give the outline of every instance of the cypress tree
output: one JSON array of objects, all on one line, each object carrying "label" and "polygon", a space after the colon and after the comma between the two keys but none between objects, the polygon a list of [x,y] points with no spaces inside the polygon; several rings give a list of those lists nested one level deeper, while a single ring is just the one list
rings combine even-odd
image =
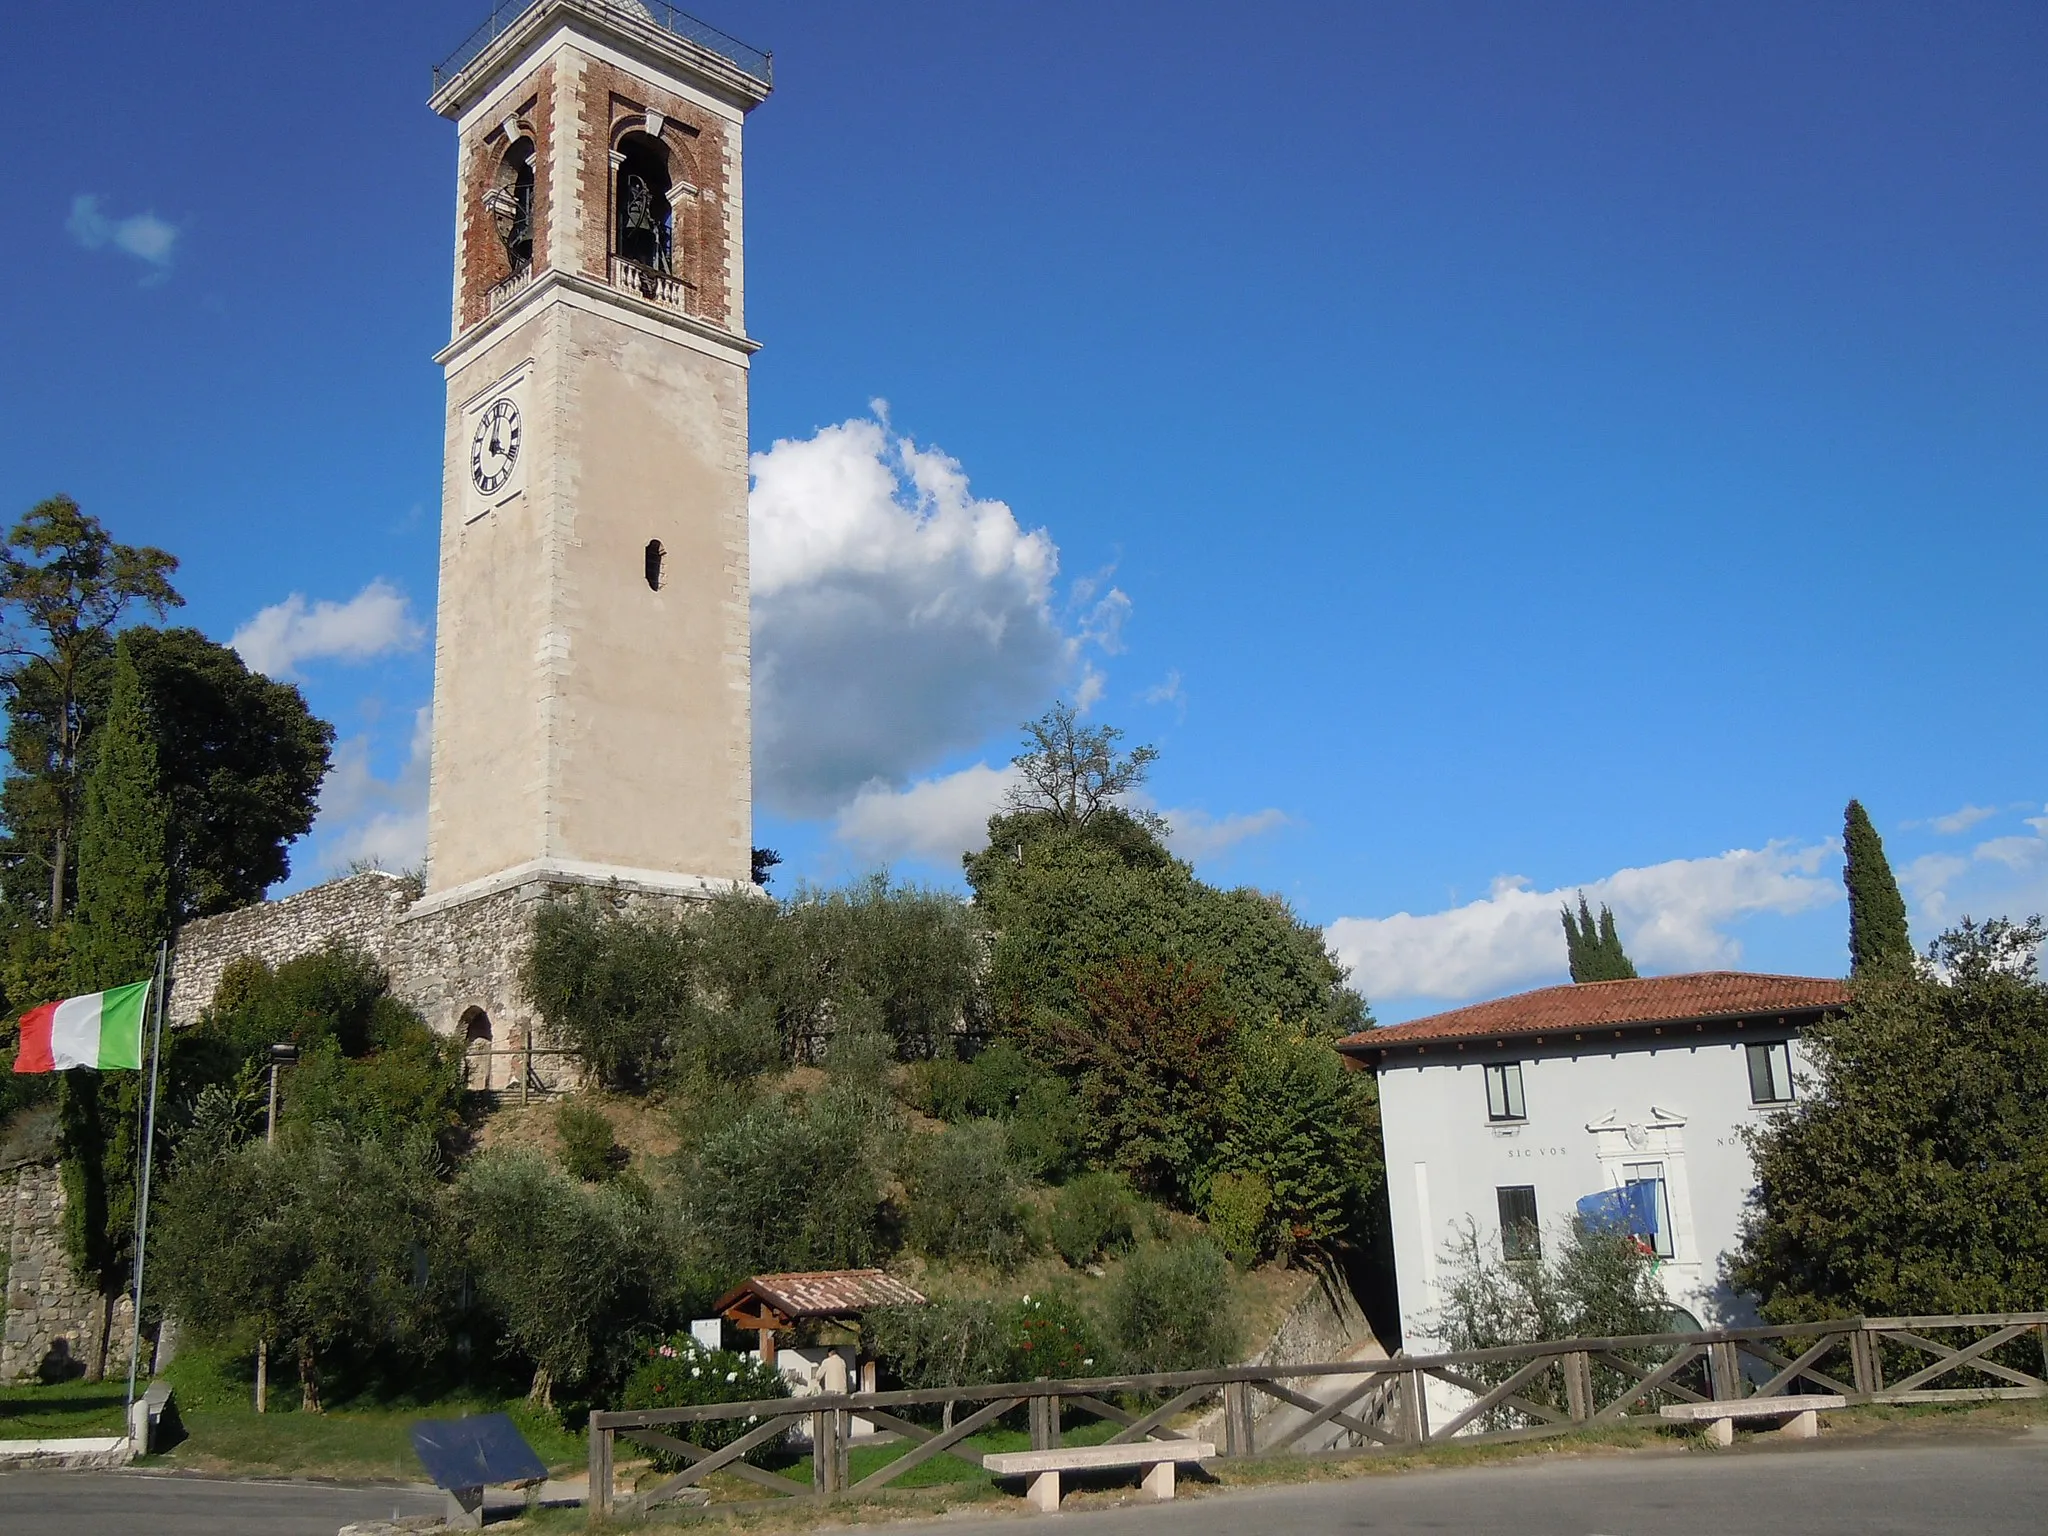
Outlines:
[{"label": "cypress tree", "polygon": [[[83,994],[149,978],[168,919],[168,812],[160,780],[154,730],[130,646],[125,639],[116,646],[110,707],[85,795],[79,842],[79,896],[69,934],[73,992]],[[60,1106],[66,1245],[75,1268],[112,1296],[125,1285],[133,1239],[142,1074],[67,1071]]]},{"label": "cypress tree", "polygon": [[1883,849],[1880,836],[1860,803],[1852,799],[1846,807],[1844,834],[1845,863],[1843,876],[1848,895],[1851,974],[1859,977],[1889,968],[1910,966],[1913,958],[1906,908]]},{"label": "cypress tree", "polygon": [[1636,979],[1637,971],[1623,949],[1611,910],[1604,903],[1600,912],[1599,946],[1601,975],[1602,980]]},{"label": "cypress tree", "polygon": [[1567,939],[1569,970],[1574,983],[1636,978],[1637,972],[1624,951],[1610,910],[1604,903],[1596,919],[1582,891],[1576,917],[1568,905],[1560,910]]}]

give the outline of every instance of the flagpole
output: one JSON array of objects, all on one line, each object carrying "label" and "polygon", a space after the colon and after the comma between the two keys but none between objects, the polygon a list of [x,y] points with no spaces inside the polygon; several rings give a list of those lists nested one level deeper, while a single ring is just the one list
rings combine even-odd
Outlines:
[{"label": "flagpole", "polygon": [[[150,1081],[146,1104],[146,1122],[142,1147],[140,1186],[137,1211],[131,1346],[123,1424],[132,1436],[132,1416],[139,1363],[146,1240],[161,1043],[164,1016],[168,939],[161,941],[153,991],[155,1015],[150,1061]],[[143,1450],[147,1449],[145,1432]]]}]

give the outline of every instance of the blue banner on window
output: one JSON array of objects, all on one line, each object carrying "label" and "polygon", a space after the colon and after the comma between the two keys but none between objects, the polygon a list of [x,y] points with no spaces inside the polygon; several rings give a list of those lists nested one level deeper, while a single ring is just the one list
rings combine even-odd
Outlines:
[{"label": "blue banner on window", "polygon": [[1631,1234],[1653,1244],[1656,1237],[1656,1187],[1654,1182],[1636,1182],[1620,1188],[1601,1191],[1582,1198],[1576,1202],[1577,1215],[1590,1231],[1617,1230]]}]

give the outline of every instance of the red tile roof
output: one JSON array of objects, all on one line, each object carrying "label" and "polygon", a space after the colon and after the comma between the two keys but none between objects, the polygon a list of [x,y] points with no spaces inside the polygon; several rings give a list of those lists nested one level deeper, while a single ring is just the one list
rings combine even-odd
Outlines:
[{"label": "red tile roof", "polygon": [[750,1295],[763,1300],[777,1312],[788,1318],[852,1316],[869,1308],[924,1304],[928,1299],[903,1282],[879,1269],[850,1270],[756,1275],[716,1304],[722,1313]]},{"label": "red tile roof", "polygon": [[1554,986],[1469,1006],[1396,1025],[1357,1032],[1339,1043],[1342,1050],[1363,1052],[1404,1045],[1566,1033],[1596,1028],[1819,1012],[1844,1006],[1851,997],[1848,982],[1831,979],[1719,971],[1650,978]]}]

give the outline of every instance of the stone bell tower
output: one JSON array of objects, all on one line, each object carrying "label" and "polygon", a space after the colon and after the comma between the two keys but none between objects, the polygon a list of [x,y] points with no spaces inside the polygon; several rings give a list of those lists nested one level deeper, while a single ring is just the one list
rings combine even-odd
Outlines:
[{"label": "stone bell tower", "polygon": [[751,835],[747,423],[748,338],[743,324],[742,123],[770,91],[768,58],[667,7],[626,0],[540,0],[506,20],[507,6],[438,75],[432,106],[459,128],[453,340],[436,358],[446,369],[447,402],[426,901],[438,906],[528,879],[600,880],[696,896],[749,880]]},{"label": "stone bell tower", "polygon": [[436,74],[431,106],[458,129],[452,342],[437,355],[447,386],[426,894],[401,921],[395,964],[434,1023],[504,1044],[520,1004],[508,989],[521,911],[565,887],[596,885],[630,899],[693,899],[749,882],[751,833],[747,413],[750,340],[743,320],[742,125],[770,90],[770,58],[667,6],[630,0],[535,0],[523,10],[505,4]]}]

